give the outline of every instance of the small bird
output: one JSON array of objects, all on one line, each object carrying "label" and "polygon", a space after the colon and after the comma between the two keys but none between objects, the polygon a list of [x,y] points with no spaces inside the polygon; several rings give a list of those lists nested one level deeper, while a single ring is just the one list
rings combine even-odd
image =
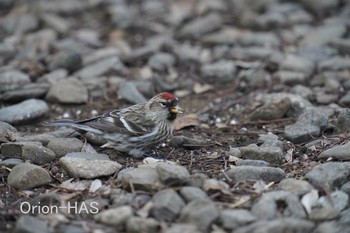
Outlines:
[{"label": "small bird", "polygon": [[87,132],[91,132],[100,135],[109,142],[101,147],[113,148],[119,151],[128,153],[128,154],[137,158],[142,157],[146,155],[145,150],[152,147],[165,140],[173,133],[174,127],[174,122],[178,114],[180,114],[184,111],[178,106],[178,98],[173,94],[164,92],[153,97],[147,102],[138,104],[122,109],[112,111],[96,117],[80,121],[66,120],[62,120],[51,122],[47,122],[45,126],[66,126],[75,128]]}]

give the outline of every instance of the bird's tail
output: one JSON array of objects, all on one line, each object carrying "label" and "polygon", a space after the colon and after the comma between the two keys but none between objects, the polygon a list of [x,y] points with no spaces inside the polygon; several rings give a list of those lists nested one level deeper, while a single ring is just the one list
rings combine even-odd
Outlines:
[{"label": "bird's tail", "polygon": [[59,121],[47,122],[43,122],[43,125],[46,126],[52,126],[61,127],[63,126],[75,128],[81,130],[88,132],[90,132],[98,134],[102,134],[104,133],[100,130],[95,128],[93,128],[88,125],[82,124],[82,123],[71,120],[57,120]]}]

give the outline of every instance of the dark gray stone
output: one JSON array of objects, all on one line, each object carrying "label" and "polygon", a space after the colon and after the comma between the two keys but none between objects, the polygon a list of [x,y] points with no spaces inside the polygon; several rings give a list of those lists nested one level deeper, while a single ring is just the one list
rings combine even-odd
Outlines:
[{"label": "dark gray stone", "polygon": [[139,167],[141,168],[129,169],[124,169],[118,173],[118,175],[117,180],[121,182],[124,187],[129,188],[132,184],[134,188],[138,190],[142,190],[149,191],[162,187],[162,184],[160,180],[159,176],[157,172],[154,168],[150,167]]},{"label": "dark gray stone", "polygon": [[0,109],[0,121],[4,121],[8,123],[16,125],[17,124],[22,124],[36,119],[43,116],[49,109],[48,110],[48,105],[44,101],[36,99],[31,99],[24,101],[17,104],[6,107]]},{"label": "dark gray stone", "polygon": [[236,182],[248,180],[263,180],[266,182],[276,182],[282,180],[285,176],[285,174],[283,170],[279,168],[267,167],[245,166],[238,166],[240,167],[235,167],[230,169],[226,171],[227,175],[231,178],[233,182]]},{"label": "dark gray stone", "polygon": [[141,232],[146,233],[150,233],[159,232],[161,228],[160,223],[155,220],[151,218],[133,217],[129,217],[126,223],[126,232],[129,233],[139,233]]},{"label": "dark gray stone", "polygon": [[185,203],[179,195],[172,189],[163,189],[155,194],[153,197],[153,205],[150,211],[151,216],[160,221],[173,221],[179,214],[181,210],[185,205]]},{"label": "dark gray stone", "polygon": [[236,75],[235,76],[236,70],[236,66],[234,62],[233,61],[225,60],[220,60],[216,62],[215,63],[203,65],[201,68],[201,73],[203,77],[204,80],[211,83],[224,82],[233,82],[234,79]]},{"label": "dark gray stone", "polygon": [[103,211],[95,215],[94,216],[94,220],[98,222],[112,226],[118,227],[122,228],[127,221],[127,220],[133,216],[133,212],[131,206],[119,206],[121,207],[111,208]]},{"label": "dark gray stone", "polygon": [[350,61],[343,57],[337,56],[330,59],[325,60],[320,62],[318,66],[318,71],[322,72],[323,71],[339,71],[346,70],[350,69]]},{"label": "dark gray stone", "polygon": [[279,190],[281,191],[274,191],[268,192],[263,194],[261,198],[253,205],[251,210],[254,215],[258,216],[259,219],[263,219],[270,220],[275,219],[278,215],[278,208],[278,203],[282,203],[285,205],[282,213],[284,217],[302,218],[306,218],[306,214],[303,207],[300,202],[298,197],[286,191]]},{"label": "dark gray stone", "polygon": [[309,182],[292,178],[286,178],[288,179],[284,179],[278,184],[278,188],[292,193],[293,194],[299,196],[303,195],[309,192],[315,188],[309,183]]},{"label": "dark gray stone", "polygon": [[[110,161],[109,159],[106,159],[106,155],[100,154],[96,154],[81,152],[72,152],[74,153],[69,153],[65,156],[60,158],[59,162],[66,171],[73,177],[77,177],[81,178],[90,179],[103,176],[108,176],[116,173],[121,169],[122,165],[114,161]],[[91,158],[86,158],[89,156]]]},{"label": "dark gray stone", "polygon": [[346,109],[348,108],[344,109],[343,109],[339,112],[336,125],[335,128],[336,132],[341,133],[349,132],[350,130],[350,109]]},{"label": "dark gray stone", "polygon": [[47,221],[39,219],[39,218],[28,215],[21,215],[17,221],[14,230],[11,232],[16,233],[34,233],[32,232],[39,233],[48,233],[52,232],[52,230],[49,226],[49,224]]},{"label": "dark gray stone", "polygon": [[328,124],[328,116],[324,112],[320,110],[315,108],[311,108],[306,111],[298,118],[296,123],[286,126],[284,131],[284,135],[286,139],[294,143],[301,143],[313,139],[314,137],[318,137],[321,133],[322,129],[324,129]]},{"label": "dark gray stone", "polygon": [[257,220],[257,217],[254,215],[249,211],[245,209],[226,209],[221,212],[220,219],[221,223],[222,222],[224,228],[227,229],[232,230],[236,229],[241,226],[247,225]]},{"label": "dark gray stone", "polygon": [[196,18],[183,26],[179,32],[179,36],[187,38],[199,39],[202,36],[217,29],[221,26],[222,21],[221,17],[217,14],[213,13],[206,15],[205,16]]},{"label": "dark gray stone", "polygon": [[189,186],[185,186],[180,189],[180,193],[183,198],[184,198],[186,202],[189,202],[194,200],[198,200],[209,199],[208,195],[201,189],[197,187]]},{"label": "dark gray stone", "polygon": [[15,128],[11,125],[5,122],[0,121],[0,143],[4,143],[14,141],[16,138],[17,129]]},{"label": "dark gray stone", "polygon": [[168,185],[178,185],[186,183],[189,179],[190,175],[187,169],[183,166],[178,165],[174,164],[170,164],[161,162],[157,164],[156,169],[161,181],[165,184]]},{"label": "dark gray stone", "polygon": [[349,195],[342,191],[338,190],[333,192],[332,192],[330,196],[330,199],[332,203],[333,208],[339,211],[343,211],[347,206],[348,208],[349,200]]},{"label": "dark gray stone", "polygon": [[242,159],[244,160],[240,160],[236,162],[236,166],[252,166],[265,167],[269,167],[270,165],[270,163],[266,161],[262,160],[248,159]]},{"label": "dark gray stone", "polygon": [[52,181],[51,180],[50,174],[43,168],[39,166],[27,163],[23,163],[16,165],[11,171],[7,179],[7,183],[11,186],[18,189],[23,190],[34,188],[43,185],[47,184]]},{"label": "dark gray stone", "polygon": [[48,143],[47,148],[51,149],[55,153],[58,158],[65,156],[68,153],[73,152],[77,152],[81,151],[82,147],[83,147],[83,143],[79,140],[75,138],[54,138]]},{"label": "dark gray stone", "polygon": [[318,158],[321,159],[326,159],[331,158],[341,160],[350,160],[350,153],[349,155],[350,147],[350,142],[347,143],[343,145],[338,145],[324,151],[319,154]]},{"label": "dark gray stone", "polygon": [[48,61],[48,67],[50,71],[54,71],[54,70],[62,68],[66,70],[71,73],[81,68],[82,62],[82,58],[81,54],[78,53],[73,51],[63,50],[62,51],[49,57]]},{"label": "dark gray stone", "polygon": [[46,96],[46,98],[48,101],[61,103],[66,104],[80,104],[85,103],[87,102],[89,97],[87,88],[85,86],[81,81],[74,78],[69,78],[71,79],[65,79],[58,82],[51,87]]},{"label": "dark gray stone", "polygon": [[134,83],[126,81],[121,83],[118,88],[118,93],[120,97],[129,103],[134,104],[142,103],[147,101],[147,100],[140,92],[136,87]]},{"label": "dark gray stone", "polygon": [[305,175],[305,178],[315,187],[321,189],[330,191],[338,188],[346,182],[348,181],[348,178],[350,174],[350,162],[326,162],[328,163],[321,164],[316,166],[309,172]]},{"label": "dark gray stone", "polygon": [[214,221],[219,218],[219,212],[217,208],[213,202],[208,200],[195,200],[190,202],[181,210],[180,217],[180,222],[183,222],[192,223],[196,224],[199,230],[203,232],[205,232],[209,230],[209,228]]},{"label": "dark gray stone", "polygon": [[173,66],[175,62],[175,58],[172,54],[166,53],[156,53],[149,58],[148,63],[148,64],[152,69],[160,71],[165,71],[172,67]]}]

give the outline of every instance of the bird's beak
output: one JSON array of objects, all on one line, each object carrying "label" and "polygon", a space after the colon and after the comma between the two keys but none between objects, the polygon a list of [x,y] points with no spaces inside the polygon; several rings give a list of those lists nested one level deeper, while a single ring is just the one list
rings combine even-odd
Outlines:
[{"label": "bird's beak", "polygon": [[181,107],[176,106],[175,107],[171,107],[170,110],[171,113],[180,114],[184,113],[183,112],[183,109],[179,108]]}]

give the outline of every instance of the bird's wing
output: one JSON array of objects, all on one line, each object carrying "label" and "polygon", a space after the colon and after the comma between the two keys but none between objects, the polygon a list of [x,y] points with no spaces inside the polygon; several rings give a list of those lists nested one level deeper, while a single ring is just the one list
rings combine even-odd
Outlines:
[{"label": "bird's wing", "polygon": [[141,135],[146,134],[152,131],[155,127],[155,123],[150,121],[146,120],[143,112],[134,111],[134,108],[127,108],[120,110],[116,110],[97,117],[81,121],[75,123],[80,124],[86,125],[95,129],[111,133],[119,133],[133,135]]}]

